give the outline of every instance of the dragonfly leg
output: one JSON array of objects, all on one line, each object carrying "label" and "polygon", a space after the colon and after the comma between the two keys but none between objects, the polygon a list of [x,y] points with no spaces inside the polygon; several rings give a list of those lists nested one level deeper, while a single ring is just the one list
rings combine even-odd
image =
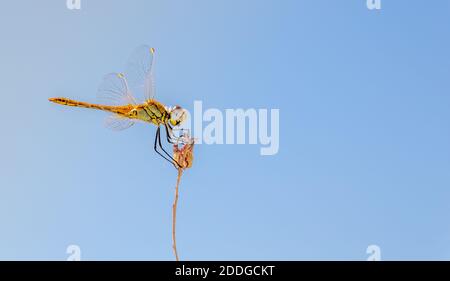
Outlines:
[{"label": "dragonfly leg", "polygon": [[[154,144],[154,149],[156,153],[157,153],[163,158],[178,168],[177,165],[179,166],[179,165],[169,154],[170,159],[168,158],[164,155],[159,152],[157,148],[158,142],[159,144],[159,145],[162,149],[160,138],[160,129],[158,126],[158,130],[157,128]],[[167,154],[164,149],[162,150]]]},{"label": "dragonfly leg", "polygon": [[176,143],[175,138],[173,134],[172,127],[171,128],[168,124],[164,124],[166,132],[166,137],[167,141],[171,144],[175,144]]},{"label": "dragonfly leg", "polygon": [[161,143],[160,131],[160,127],[158,127],[157,133],[157,137],[159,146],[166,155],[173,161],[172,163],[177,169],[182,166],[166,151],[163,147]]},{"label": "dragonfly leg", "polygon": [[190,130],[188,129],[183,128],[179,129],[175,129],[178,131],[182,131],[181,132],[180,136],[176,137],[173,132],[174,130],[169,124],[165,124],[166,134],[167,141],[172,144],[179,144],[181,140],[181,143],[185,143],[184,140],[185,140],[185,136],[184,132],[187,131],[187,135],[190,136]]}]

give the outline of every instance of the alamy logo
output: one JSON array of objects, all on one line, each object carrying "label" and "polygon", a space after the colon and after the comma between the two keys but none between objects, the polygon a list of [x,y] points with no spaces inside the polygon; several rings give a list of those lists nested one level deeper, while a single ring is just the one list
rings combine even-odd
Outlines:
[{"label": "alamy logo", "polygon": [[[252,108],[246,109],[226,109],[224,114],[222,110],[215,108],[209,108],[203,111],[203,105],[202,101],[194,101],[194,106],[193,119],[188,111],[188,121],[182,128],[192,132],[197,144],[254,144],[260,144],[260,155],[274,155],[278,153],[279,147],[279,109],[256,109]],[[191,129],[193,124],[193,131]]]},{"label": "alamy logo", "polygon": [[381,8],[381,0],[367,0],[366,5],[367,3],[367,8],[370,10],[380,10]]},{"label": "alamy logo", "polygon": [[370,255],[369,256],[367,259],[367,261],[381,261],[381,250],[379,246],[377,245],[369,245],[366,250],[366,253]]},{"label": "alamy logo", "polygon": [[77,245],[69,245],[66,250],[66,253],[70,255],[67,257],[67,261],[80,261],[81,259],[81,250],[79,246]]},{"label": "alamy logo", "polygon": [[70,10],[80,10],[81,8],[81,0],[67,0],[66,3],[66,7]]}]

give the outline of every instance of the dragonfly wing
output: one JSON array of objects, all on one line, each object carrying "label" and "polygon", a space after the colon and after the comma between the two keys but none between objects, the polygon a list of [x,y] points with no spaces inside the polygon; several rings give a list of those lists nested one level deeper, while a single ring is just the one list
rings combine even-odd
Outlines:
[{"label": "dragonfly wing", "polygon": [[130,89],[126,78],[123,74],[119,73],[110,73],[105,75],[100,85],[99,86],[97,95],[99,102],[104,104],[111,105],[117,105],[132,104],[136,106],[137,102],[133,96]]},{"label": "dragonfly wing", "polygon": [[129,81],[129,85],[135,95],[141,97],[146,100],[154,98],[154,82],[153,78],[152,69],[154,61],[154,49],[146,45],[142,45],[134,50],[127,63],[126,68],[125,75]]},{"label": "dragonfly wing", "polygon": [[105,127],[106,127],[115,131],[119,131],[124,130],[130,127],[136,123],[132,120],[118,115],[110,115],[112,116],[108,116],[105,120]]}]

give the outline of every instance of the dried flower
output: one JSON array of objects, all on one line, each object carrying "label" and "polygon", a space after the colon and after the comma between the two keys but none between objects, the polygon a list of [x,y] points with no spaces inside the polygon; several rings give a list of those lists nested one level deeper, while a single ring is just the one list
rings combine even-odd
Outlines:
[{"label": "dried flower", "polygon": [[181,142],[181,147],[180,149],[179,144],[174,144],[173,148],[173,152],[174,158],[178,163],[181,167],[182,169],[186,169],[192,167],[193,161],[193,150],[195,142],[193,138],[187,138],[189,139],[184,139],[182,143]]},{"label": "dried flower", "polygon": [[173,145],[173,157],[177,162],[181,166],[178,169],[178,173],[176,186],[175,191],[175,197],[174,202],[172,208],[172,231],[173,249],[176,261],[180,261],[179,260],[176,243],[176,215],[177,207],[179,192],[179,186],[183,170],[192,167],[193,159],[193,151],[195,140],[188,135],[183,134],[179,139],[179,143]]}]

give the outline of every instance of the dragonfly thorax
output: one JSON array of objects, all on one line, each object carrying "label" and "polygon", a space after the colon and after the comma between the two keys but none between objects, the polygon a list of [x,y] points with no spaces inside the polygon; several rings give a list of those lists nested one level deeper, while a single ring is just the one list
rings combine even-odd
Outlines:
[{"label": "dragonfly thorax", "polygon": [[137,106],[129,112],[131,118],[140,120],[146,122],[152,123],[156,125],[159,125],[167,123],[169,118],[169,114],[166,110],[164,106],[160,103],[154,100],[150,100],[142,104]]}]

